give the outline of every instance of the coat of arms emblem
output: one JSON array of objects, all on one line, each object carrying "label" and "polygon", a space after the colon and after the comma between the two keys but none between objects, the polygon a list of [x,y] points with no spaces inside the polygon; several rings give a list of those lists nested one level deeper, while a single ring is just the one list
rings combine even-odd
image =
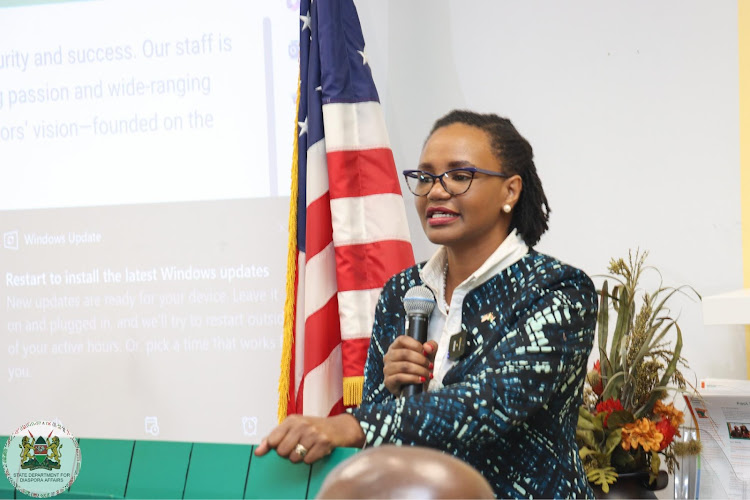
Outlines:
[{"label": "coat of arms emblem", "polygon": [[60,469],[61,451],[63,446],[58,436],[52,436],[52,432],[48,435],[46,439],[42,436],[38,436],[35,440],[33,434],[29,431],[30,436],[23,436],[22,441],[19,445],[21,449],[21,469],[25,469],[34,470],[42,468],[47,470]]}]

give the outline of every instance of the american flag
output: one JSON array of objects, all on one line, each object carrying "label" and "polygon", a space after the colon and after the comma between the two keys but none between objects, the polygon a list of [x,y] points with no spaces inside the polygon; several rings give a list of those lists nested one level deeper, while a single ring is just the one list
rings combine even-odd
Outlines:
[{"label": "american flag", "polygon": [[332,415],[360,402],[364,368],[377,299],[381,288],[389,277],[414,263],[401,190],[379,100],[365,52],[364,40],[353,0],[301,0],[300,5],[300,86],[297,117],[298,125],[293,170],[285,329],[280,386],[279,419],[291,413],[320,416]]}]

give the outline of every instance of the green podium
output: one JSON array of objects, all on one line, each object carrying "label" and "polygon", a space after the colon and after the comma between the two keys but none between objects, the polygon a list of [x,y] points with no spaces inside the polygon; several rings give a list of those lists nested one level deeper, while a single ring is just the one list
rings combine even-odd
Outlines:
[{"label": "green podium", "polygon": [[[312,465],[292,463],[280,457],[273,451],[262,457],[253,456],[254,446],[227,444],[87,439],[79,439],[82,459],[80,473],[69,490],[54,498],[201,499],[301,499],[314,498],[328,472],[339,463],[360,450],[351,448],[338,448],[328,457]],[[4,476],[0,481],[0,498],[31,498],[15,490]],[[1,437],[3,446],[8,437]]]}]

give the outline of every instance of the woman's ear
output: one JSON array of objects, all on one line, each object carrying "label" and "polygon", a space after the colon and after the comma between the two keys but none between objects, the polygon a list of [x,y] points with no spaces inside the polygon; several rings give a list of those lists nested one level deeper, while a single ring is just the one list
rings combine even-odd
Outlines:
[{"label": "woman's ear", "polygon": [[504,206],[509,204],[512,210],[518,202],[523,188],[523,184],[522,179],[520,175],[513,175],[506,180],[505,185],[505,191],[506,195],[504,200]]}]

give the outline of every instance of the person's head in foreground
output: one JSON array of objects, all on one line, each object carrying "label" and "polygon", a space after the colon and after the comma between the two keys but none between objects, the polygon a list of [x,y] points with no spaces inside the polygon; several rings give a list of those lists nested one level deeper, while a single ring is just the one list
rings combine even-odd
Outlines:
[{"label": "person's head in foreground", "polygon": [[346,498],[356,499],[379,498],[424,499],[448,499],[453,498],[476,499],[491,499],[495,498],[492,488],[482,475],[475,469],[466,463],[452,456],[432,448],[409,446],[384,445],[363,450],[338,465],[327,476],[316,498],[323,499]]}]

